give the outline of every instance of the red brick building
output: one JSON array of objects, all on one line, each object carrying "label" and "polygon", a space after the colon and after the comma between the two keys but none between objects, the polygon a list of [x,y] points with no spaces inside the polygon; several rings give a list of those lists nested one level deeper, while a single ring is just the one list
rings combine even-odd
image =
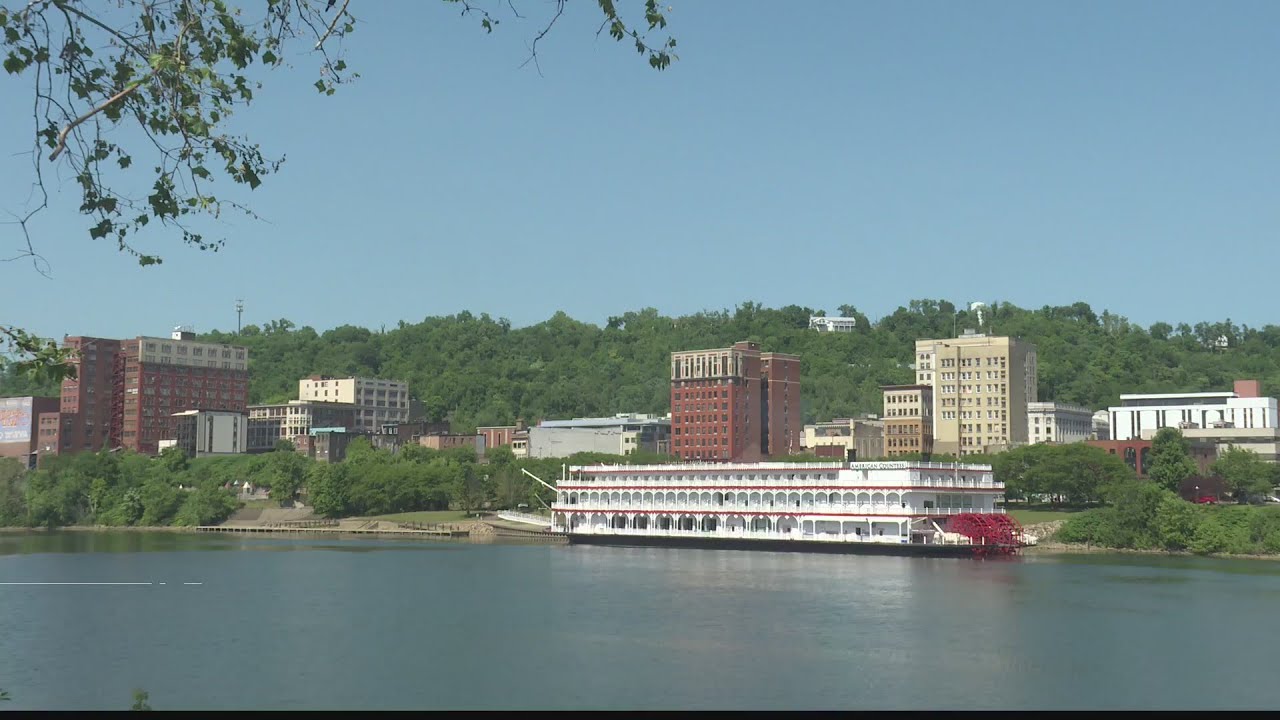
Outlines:
[{"label": "red brick building", "polygon": [[762,453],[767,457],[787,455],[801,452],[803,433],[800,402],[800,356],[781,353],[767,352],[761,354],[761,383],[764,400],[762,422],[763,435],[761,442]]},{"label": "red brick building", "polygon": [[799,452],[801,443],[800,381],[800,357],[778,353],[761,353],[756,343],[738,342],[730,348],[672,352],[671,397],[672,431],[671,454],[686,460],[733,462],[753,462],[765,457]]},{"label": "red brick building", "polygon": [[[63,381],[60,414],[55,435],[42,436],[41,447],[43,453],[64,454],[108,448],[125,448],[148,454],[157,454],[159,440],[173,436],[174,413],[195,409],[246,412],[248,393],[248,360],[246,348],[196,341],[192,332],[177,330],[170,338],[140,337],[126,341],[84,337],[67,337],[63,345],[79,350],[72,361],[77,370],[77,378]],[[54,425],[46,415],[40,417],[42,432]]]},{"label": "red brick building", "polygon": [[40,419],[41,437],[39,445],[41,455],[68,454],[85,451],[97,451],[110,446],[109,437],[112,408],[112,381],[116,360],[121,350],[121,340],[81,336],[64,338],[63,346],[76,350],[70,361],[75,370],[75,378],[67,378],[62,382],[59,412],[55,415],[43,414]]},{"label": "red brick building", "polygon": [[[1147,477],[1150,464],[1152,441],[1148,440],[1088,440],[1086,444],[1104,449],[1110,454],[1120,456],[1139,478]],[[1189,442],[1190,453],[1201,473],[1207,474],[1216,459],[1216,449],[1213,444]]]}]

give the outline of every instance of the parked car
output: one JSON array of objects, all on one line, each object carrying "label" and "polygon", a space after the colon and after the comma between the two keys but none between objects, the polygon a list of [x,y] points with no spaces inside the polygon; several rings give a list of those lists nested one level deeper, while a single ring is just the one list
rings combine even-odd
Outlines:
[{"label": "parked car", "polygon": [[1218,504],[1218,499],[1213,496],[1201,496],[1194,501],[1198,504]]}]

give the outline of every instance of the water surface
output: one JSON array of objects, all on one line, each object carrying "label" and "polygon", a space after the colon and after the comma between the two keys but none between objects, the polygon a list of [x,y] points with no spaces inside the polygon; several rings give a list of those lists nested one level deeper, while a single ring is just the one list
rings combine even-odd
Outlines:
[{"label": "water surface", "polygon": [[13,696],[5,709],[126,709],[133,687],[145,688],[157,709],[1280,709],[1270,636],[1280,593],[1280,565],[1255,561],[1139,556],[1075,555],[986,560],[858,557],[755,552],[410,541],[281,539],[247,536],[78,532],[0,536],[0,583],[152,583],[139,585],[0,585],[0,686]]}]

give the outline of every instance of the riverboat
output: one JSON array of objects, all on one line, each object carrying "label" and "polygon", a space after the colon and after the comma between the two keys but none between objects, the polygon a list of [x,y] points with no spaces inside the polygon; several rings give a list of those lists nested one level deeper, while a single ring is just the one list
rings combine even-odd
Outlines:
[{"label": "riverboat", "polygon": [[895,462],[806,463],[775,462],[573,466],[565,469],[552,508],[552,531],[566,534],[571,544],[679,547],[919,556],[965,556],[1013,553],[1034,541],[1000,506],[1004,490],[987,465],[899,461]]}]

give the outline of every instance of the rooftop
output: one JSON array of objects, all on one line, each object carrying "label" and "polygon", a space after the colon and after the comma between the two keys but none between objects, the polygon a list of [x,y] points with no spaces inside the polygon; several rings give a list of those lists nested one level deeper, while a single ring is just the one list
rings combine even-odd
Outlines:
[{"label": "rooftop", "polygon": [[569,420],[542,420],[537,427],[548,428],[572,428],[613,427],[622,425],[643,424],[657,424],[670,425],[670,418],[639,414],[624,414],[619,416],[594,418],[577,418]]}]

